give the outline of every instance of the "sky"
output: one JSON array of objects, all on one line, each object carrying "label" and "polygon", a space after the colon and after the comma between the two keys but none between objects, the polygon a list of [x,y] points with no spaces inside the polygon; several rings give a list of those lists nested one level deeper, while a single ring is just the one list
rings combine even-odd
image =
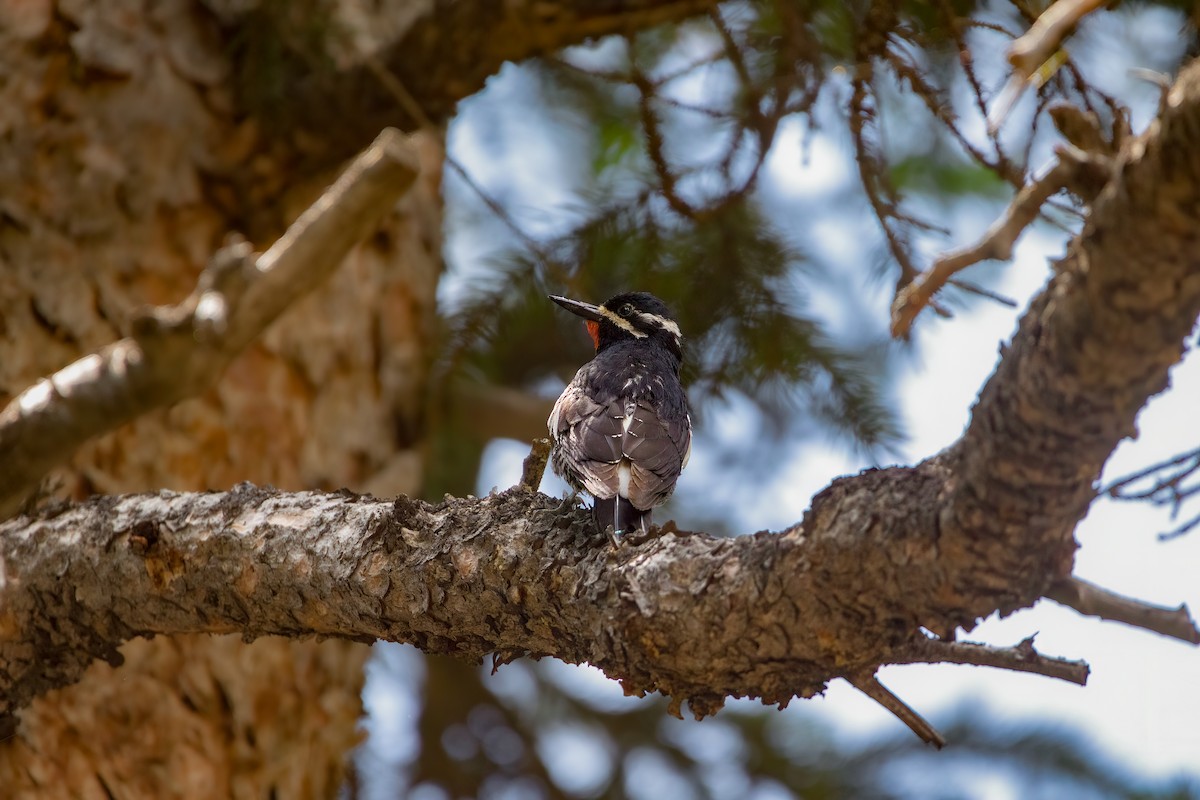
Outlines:
[{"label": "sky", "polygon": [[[1120,624],[1089,619],[1048,600],[1003,619],[988,618],[964,639],[1009,646],[1035,633],[1037,650],[1047,655],[1086,660],[1093,670],[1086,688],[1031,674],[957,665],[885,666],[878,678],[919,712],[932,720],[963,705],[980,708],[997,720],[1054,720],[1086,730],[1100,747],[1148,778],[1200,771],[1200,649]],[[1018,301],[1017,309],[981,302],[947,320],[926,313],[917,322],[914,346],[898,359],[895,397],[907,439],[896,455],[896,463],[913,463],[950,445],[962,434],[978,391],[996,365],[999,345],[1009,339],[1023,310],[1048,279],[1048,260],[1062,253],[1064,237],[1048,226],[1025,234],[1011,263],[991,269],[993,290]],[[450,151],[480,185],[493,189],[528,233],[541,237],[556,230],[562,211],[575,202],[569,186],[584,168],[564,161],[545,131],[545,120],[519,110],[529,88],[511,65],[490,81],[485,95],[464,103],[449,135]],[[1186,603],[1200,614],[1200,531],[1165,543],[1155,536],[1172,525],[1164,510],[1100,500],[1077,530],[1076,576],[1132,597],[1170,606]],[[735,530],[783,529],[801,518],[812,496],[834,479],[873,464],[834,443],[807,440],[742,509]],[[762,175],[761,196],[787,209],[816,201],[856,178],[844,144],[786,123]],[[1172,389],[1151,402],[1138,419],[1138,441],[1124,441],[1106,467],[1105,482],[1200,444],[1200,420],[1194,406],[1200,394],[1200,360],[1193,355],[1172,371]],[[450,176],[446,188],[451,230],[478,228],[474,236],[451,236],[446,245],[451,274],[442,290],[442,300],[453,304],[455,293],[503,239],[498,223],[471,211],[470,189]],[[378,659],[366,693],[375,733],[395,744],[394,758],[404,760],[404,720],[412,717],[416,700],[409,689],[389,683],[385,675],[418,668],[402,650],[388,649]],[[848,741],[896,732],[903,724],[844,682],[835,681],[825,696],[799,704],[828,722],[837,737]],[[862,260],[862,238],[871,235],[873,221],[852,209],[831,209],[828,222],[811,226],[810,245],[837,264]],[[704,438],[729,438],[747,424],[734,407],[706,419],[712,430],[701,431],[685,478],[705,485],[721,466],[718,448],[704,445]],[[528,444],[500,440],[489,447],[478,483],[479,494],[517,482]],[[563,666],[550,670],[556,679],[599,704],[631,702],[594,668]],[[976,206],[948,211],[952,237],[936,246],[949,247],[971,241],[994,219],[999,206]],[[558,753],[576,780],[587,780],[588,741],[564,731]],[[887,317],[888,281],[868,280],[863,269],[862,312]],[[1143,53],[1166,52],[1162,21],[1152,19],[1132,36]],[[1132,78],[1103,61],[1108,31],[1091,32],[1101,46],[1095,71],[1130,91]],[[1135,109],[1135,129],[1153,113],[1153,96],[1144,92]],[[549,476],[541,488],[552,495],[565,492],[565,486]],[[520,669],[513,669],[509,681],[520,685]],[[1005,799],[1003,785],[986,796]]]}]

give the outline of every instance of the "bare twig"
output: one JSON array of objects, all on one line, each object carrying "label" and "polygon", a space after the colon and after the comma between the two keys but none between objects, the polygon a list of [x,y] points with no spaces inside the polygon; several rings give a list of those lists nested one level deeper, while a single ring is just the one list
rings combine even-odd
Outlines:
[{"label": "bare twig", "polygon": [[709,18],[722,40],[725,55],[734,69],[743,88],[750,89],[754,85],[747,65],[731,29],[726,25],[719,6],[710,9],[708,13]]},{"label": "bare twig", "polygon": [[1014,244],[1021,234],[1037,217],[1041,207],[1049,197],[1066,186],[1074,168],[1073,164],[1060,160],[1045,176],[1030,183],[1019,192],[1001,219],[994,223],[976,244],[940,256],[929,269],[899,291],[892,307],[892,336],[896,338],[907,337],[915,318],[931,299],[954,275],[967,267],[988,259],[1008,260],[1011,256]]},{"label": "bare twig", "polygon": [[1000,294],[971,282],[961,279],[950,279],[947,283],[952,286],[970,294],[974,294],[1010,308],[1015,308],[1019,305],[1016,300]]},{"label": "bare twig", "polygon": [[682,77],[686,77],[698,69],[714,65],[725,58],[725,54],[721,49],[685,64],[671,72],[665,73],[653,79],[655,87],[661,87]]},{"label": "bare twig", "polygon": [[[457,159],[447,153],[444,164],[459,176],[470,190],[474,192],[493,214],[513,233],[550,273],[560,280],[564,280],[568,271],[552,257],[545,247],[521,227],[504,206],[483,188]],[[403,110],[419,123],[422,128],[438,135],[433,122],[396,74],[390,70],[375,57],[368,56],[365,63],[375,77]],[[573,65],[560,60],[561,64]]]},{"label": "bare twig", "polygon": [[[627,72],[616,70],[605,70],[581,66],[560,55],[544,59],[550,64],[602,81],[624,85],[630,83],[631,79]],[[687,63],[677,69],[654,78],[648,78],[654,87],[659,88],[673,81],[686,76],[698,69],[715,64],[725,58],[725,54],[721,49]]]},{"label": "bare twig", "polygon": [[1025,76],[1031,75],[1053,55],[1084,17],[1106,4],[1107,0],[1060,0],[1046,9],[1028,31],[1011,44],[1006,58],[1016,71]]},{"label": "bare twig", "polygon": [[727,26],[719,10],[715,8],[710,10],[709,17],[722,40],[727,59],[732,66],[737,77],[746,113],[745,118],[738,121],[725,154],[721,160],[719,170],[726,181],[730,181],[730,172],[744,132],[748,129],[756,132],[759,143],[759,153],[757,161],[742,191],[748,190],[756,179],[758,172],[770,146],[770,140],[778,123],[782,102],[777,95],[774,99],[774,121],[764,118],[761,105],[763,90],[755,83],[732,30]]},{"label": "bare twig", "polygon": [[[939,9],[946,25],[953,35],[959,56],[959,62],[971,92],[977,110],[983,120],[987,118],[987,99],[982,85],[975,71],[973,55],[966,38],[965,29],[969,22],[955,12],[950,0],[940,0]],[[996,159],[994,170],[1003,177],[1019,186],[1023,178],[1023,171],[1011,162],[1005,154],[996,131],[988,131],[989,139],[992,145]]]},{"label": "bare twig", "polygon": [[659,181],[661,192],[671,209],[686,219],[695,219],[696,209],[679,195],[677,189],[678,178],[667,161],[664,151],[664,141],[657,116],[651,104],[654,96],[654,84],[634,65],[632,72],[631,81],[639,93],[638,107],[640,120],[645,134],[646,151]]},{"label": "bare twig", "polygon": [[460,178],[480,199],[489,210],[507,227],[557,280],[565,281],[569,270],[555,259],[544,245],[523,229],[502,204],[483,188],[457,160],[448,155],[445,164],[456,173]]},{"label": "bare twig", "polygon": [[627,73],[616,70],[602,70],[579,65],[560,55],[545,58],[546,63],[564,69],[598,80],[612,83],[625,84],[630,80]]},{"label": "bare twig", "polygon": [[1015,646],[999,647],[977,643],[927,639],[915,643],[911,648],[901,651],[892,659],[893,663],[950,663],[985,666],[1016,671],[1035,673],[1064,680],[1085,686],[1089,675],[1089,668],[1086,662],[1045,656],[1034,650],[1034,637],[1030,636]]},{"label": "bare twig", "polygon": [[401,80],[374,55],[369,55],[363,60],[366,66],[389,94],[394,98],[405,112],[423,128],[430,131],[437,130],[431,118]]},{"label": "bare twig", "polygon": [[155,308],[135,321],[135,334],[84,357],[19,394],[0,414],[0,519],[13,513],[50,468],[68,458],[83,443],[149,411],[197,395],[214,382],[230,361],[294,302],[312,290],[337,267],[349,249],[368,233],[412,183],[417,174],[416,157],[400,132],[388,128],[352,163],[338,179],[267,251],[254,260],[248,245],[238,241],[219,252],[202,275],[195,291],[179,305]]},{"label": "bare twig", "polygon": [[[876,73],[875,64],[881,60],[886,61],[889,54],[889,44],[899,24],[896,6],[879,0],[871,4],[859,28],[856,49],[857,62],[852,78],[848,122],[861,184],[874,214],[882,229],[889,252],[900,268],[896,284],[898,290],[907,285],[918,275],[904,234],[893,221],[920,225],[919,221],[904,216],[900,211],[898,194],[887,173],[881,149],[869,134],[873,128],[881,138],[875,105],[876,95],[874,84]],[[949,314],[935,305],[939,313]],[[935,117],[942,119],[941,115],[935,111]]]},{"label": "bare twig", "polygon": [[1185,603],[1173,608],[1154,605],[1118,594],[1076,577],[1070,577],[1057,582],[1046,592],[1045,597],[1072,608],[1080,613],[1141,628],[1194,644],[1200,644],[1200,633]]},{"label": "bare twig", "polygon": [[1108,0],[1060,0],[1051,5],[1038,17],[1029,30],[1010,45],[1007,58],[1013,69],[1013,74],[996,101],[988,120],[989,130],[993,132],[998,129],[1029,83],[1050,60],[1056,56],[1065,40],[1084,17],[1106,4]]},{"label": "bare twig", "polygon": [[867,130],[875,115],[874,109],[869,101],[871,97],[870,84],[873,74],[873,68],[869,62],[860,62],[853,80],[849,124],[861,183],[870,205],[883,231],[889,251],[900,267],[900,276],[896,285],[903,286],[912,281],[918,273],[909,254],[907,244],[889,223],[895,212],[895,201],[894,192],[886,180],[883,165],[867,135]]},{"label": "bare twig", "polygon": [[847,678],[848,682],[891,712],[904,723],[925,742],[939,749],[945,746],[946,740],[932,725],[883,685],[874,675],[864,677],[856,676]]},{"label": "bare twig", "polygon": [[737,118],[733,111],[717,109],[701,106],[681,101],[671,97],[659,95],[657,99],[660,103],[680,110],[702,115],[717,120],[733,120]]},{"label": "bare twig", "polygon": [[536,492],[541,482],[551,451],[551,441],[546,438],[539,438],[532,441],[530,453],[524,460],[522,466],[522,474],[519,486],[531,492]]},{"label": "bare twig", "polygon": [[[1014,174],[1019,175],[1019,170],[1013,170],[1003,157],[996,136],[991,136],[997,156],[994,160],[975,146],[959,127],[952,107],[934,85],[930,83],[922,71],[906,55],[889,49],[885,54],[887,62],[898,79],[908,83],[913,92],[926,106],[929,112],[950,134],[971,159],[1011,181]],[[963,49],[959,58],[965,69],[970,62],[969,51]]]},{"label": "bare twig", "polygon": [[1157,537],[1159,541],[1168,541],[1182,536],[1186,534],[1200,526],[1200,513],[1182,524],[1170,530],[1159,533]]},{"label": "bare twig", "polygon": [[[819,80],[795,103],[788,103],[791,92],[803,74],[796,71],[779,69],[769,76],[756,78],[744,51],[749,47],[742,43],[720,12],[714,9],[708,16],[722,42],[721,50],[689,63],[679,70],[656,77],[643,71],[636,62],[631,41],[628,50],[629,67],[627,71],[597,70],[580,66],[560,57],[550,62],[594,79],[633,86],[639,94],[637,111],[644,136],[646,154],[658,180],[657,192],[674,212],[693,221],[709,218],[744,197],[754,188],[782,119],[790,115],[807,111],[819,93]],[[682,179],[696,170],[672,165],[665,151],[662,119],[658,111],[661,106],[734,123],[724,154],[715,167],[726,186],[720,194],[693,200],[686,199],[679,190]],[[666,84],[696,69],[722,60],[729,62],[739,82],[736,107],[724,109],[694,104],[671,97],[662,91]],[[731,168],[748,148],[755,149],[745,176],[734,178]]]},{"label": "bare twig", "polygon": [[[756,83],[746,59],[732,29],[727,25],[719,10],[714,8],[710,13],[710,17],[722,40],[728,61],[732,64],[739,81],[741,98],[747,112],[739,121],[718,169],[732,188],[717,202],[718,207],[730,204],[746,195],[754,186],[766,158],[770,151],[781,121],[790,114],[797,113],[787,102],[792,90],[802,78],[803,71],[776,69],[764,86]],[[731,174],[733,163],[741,148],[742,136],[748,132],[757,144],[757,152],[750,170],[739,185],[734,186]],[[817,81],[816,88],[805,92],[798,109],[814,101],[820,85]]]},{"label": "bare twig", "polygon": [[[1173,521],[1177,517],[1185,502],[1200,494],[1200,481],[1194,481],[1189,485],[1184,482],[1200,473],[1200,448],[1197,448],[1119,479],[1104,489],[1104,493],[1117,500],[1126,501],[1147,501],[1155,505],[1169,507]],[[1200,515],[1197,515],[1175,528],[1159,534],[1159,539],[1163,541],[1179,537],[1200,525]],[[1144,488],[1134,488],[1135,484],[1156,475],[1155,480]]]},{"label": "bare twig", "polygon": [[[1133,500],[1154,499],[1155,495],[1172,488],[1176,488],[1183,479],[1200,470],[1200,448],[1196,448],[1145,468],[1139,471],[1118,479],[1102,490],[1102,494],[1107,494],[1116,499]],[[1168,471],[1174,467],[1179,469],[1160,479],[1147,489],[1135,491],[1129,490],[1132,485],[1157,473]]]}]

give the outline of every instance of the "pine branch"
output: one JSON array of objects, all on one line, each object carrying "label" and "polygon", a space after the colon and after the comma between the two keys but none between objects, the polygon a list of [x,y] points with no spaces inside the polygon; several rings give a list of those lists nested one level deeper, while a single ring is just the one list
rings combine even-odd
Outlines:
[{"label": "pine branch", "polygon": [[1053,584],[1044,596],[1084,614],[1137,627],[1194,644],[1200,644],[1200,632],[1187,606],[1183,604],[1175,608],[1159,606],[1124,596],[1078,578],[1070,577]]},{"label": "pine branch", "polygon": [[[489,0],[440,0],[429,5],[397,39],[381,47],[375,58],[328,75],[289,75],[284,112],[290,127],[317,129],[319,140],[330,148],[321,157],[337,159],[357,150],[375,132],[390,125],[410,131],[427,120],[443,125],[453,113],[458,101],[480,90],[488,77],[495,74],[503,64],[549,54],[566,47],[612,34],[626,33],[698,16],[717,5],[716,0],[518,0],[500,3]],[[380,69],[395,77],[411,98],[407,111],[396,104],[391,91],[379,82]],[[339,123],[332,131],[327,121],[337,119]]]},{"label": "pine branch", "polygon": [[[1194,264],[1200,241],[1193,210],[1200,205],[1200,64],[1183,72],[1154,126],[1121,156],[1124,161],[1045,291],[1035,299],[979,398],[964,437],[941,454],[916,466],[872,470],[837,480],[815,497],[802,523],[780,534],[761,533],[730,539],[673,531],[612,551],[581,509],[523,490],[429,506],[401,497],[394,504],[351,495],[285,494],[243,486],[226,493],[107,496],[0,523],[0,713],[11,715],[36,695],[75,680],[94,657],[119,663],[121,643],[133,636],[201,631],[404,640],[429,651],[476,659],[492,651],[593,663],[634,693],[661,690],[702,716],[716,711],[728,696],[756,696],[771,704],[814,695],[833,677],[869,675],[902,655],[922,627],[941,632],[1037,602],[1071,568],[1074,528],[1095,498],[1095,479],[1150,397],[1163,390],[1200,313],[1200,285]],[[225,292],[185,309],[193,333],[219,340],[249,329]],[[65,377],[77,382],[88,364],[112,363],[95,354]],[[903,706],[874,684],[859,681],[891,707]],[[962,644],[946,649],[947,660],[964,657]],[[125,363],[135,375],[152,359]]]},{"label": "pine branch", "polygon": [[891,712],[906,725],[923,741],[939,750],[946,745],[946,740],[930,723],[882,684],[873,674],[864,678],[847,678],[851,684]]},{"label": "pine branch", "polygon": [[417,176],[416,160],[399,132],[387,129],[266,252],[254,259],[248,244],[237,239],[217,254],[202,275],[194,292],[179,305],[154,308],[136,320],[134,335],[84,357],[20,393],[0,414],[0,519],[13,514],[50,468],[65,460],[88,439],[114,429],[144,413],[200,394],[220,376],[227,364],[290,305],[312,290],[338,266],[347,252],[386,214]]},{"label": "pine branch", "polygon": [[1034,637],[1030,636],[1013,647],[999,647],[978,643],[962,642],[923,638],[896,653],[894,663],[950,663],[979,666],[986,666],[1015,671],[1035,673],[1064,680],[1081,685],[1086,685],[1090,670],[1086,662],[1044,656],[1034,649]]},{"label": "pine branch", "polygon": [[931,301],[934,295],[957,274],[968,267],[986,260],[1008,260],[1019,237],[1037,217],[1042,207],[1051,196],[1066,187],[1075,168],[1072,162],[1060,159],[1047,174],[1034,180],[1019,192],[1001,219],[994,223],[977,243],[953,251],[938,257],[929,269],[917,276],[897,293],[892,310],[891,334],[895,338],[907,338],[916,317]]}]

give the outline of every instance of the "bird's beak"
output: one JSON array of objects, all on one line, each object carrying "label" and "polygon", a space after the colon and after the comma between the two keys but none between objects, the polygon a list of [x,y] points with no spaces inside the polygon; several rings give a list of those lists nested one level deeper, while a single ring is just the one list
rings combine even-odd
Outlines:
[{"label": "bird's beak", "polygon": [[549,298],[559,305],[576,315],[592,321],[600,321],[602,318],[599,307],[594,305],[560,296],[550,295]]}]

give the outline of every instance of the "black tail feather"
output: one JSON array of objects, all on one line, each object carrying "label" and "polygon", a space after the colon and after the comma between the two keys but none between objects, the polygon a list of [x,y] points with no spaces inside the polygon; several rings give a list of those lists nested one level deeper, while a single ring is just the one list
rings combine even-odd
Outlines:
[{"label": "black tail feather", "polygon": [[616,533],[630,533],[636,530],[646,531],[651,523],[651,509],[643,510],[637,509],[628,499],[617,497],[606,499],[595,499],[593,507],[593,515],[598,529],[602,532],[611,526]]}]

